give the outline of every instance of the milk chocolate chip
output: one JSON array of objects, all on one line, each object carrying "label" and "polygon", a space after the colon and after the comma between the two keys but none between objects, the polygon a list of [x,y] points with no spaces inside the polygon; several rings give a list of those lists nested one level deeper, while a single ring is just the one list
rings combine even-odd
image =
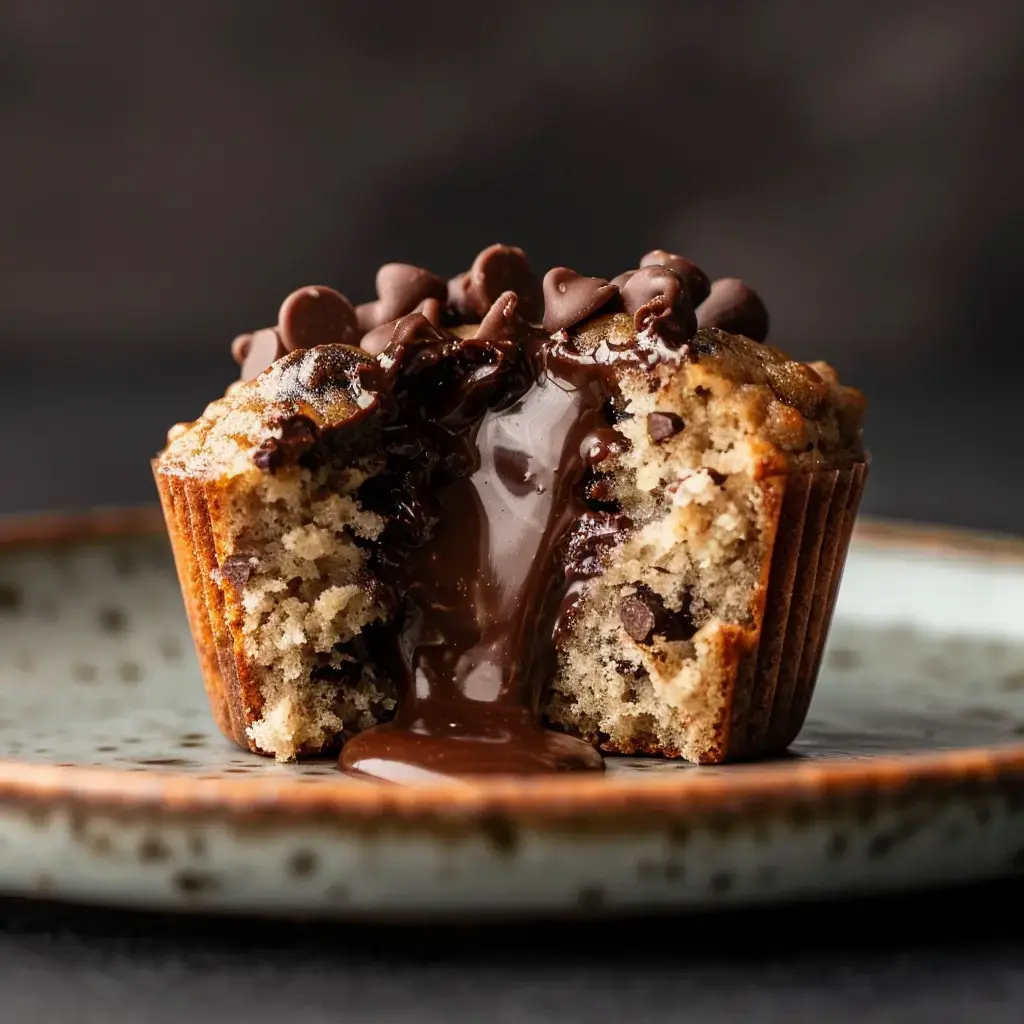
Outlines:
[{"label": "milk chocolate chip", "polygon": [[717,279],[711,286],[710,295],[697,307],[697,322],[700,327],[715,327],[728,333],[746,336],[755,341],[764,341],[768,335],[769,321],[767,310],[759,296],[738,278]]},{"label": "milk chocolate chip", "polygon": [[518,311],[519,297],[515,291],[509,289],[499,296],[484,316],[476,333],[476,337],[486,341],[497,341],[510,340],[518,336],[526,326]]},{"label": "milk chocolate chip", "polygon": [[374,363],[352,348],[336,346],[325,346],[303,353],[301,362],[291,364],[298,370],[298,379],[302,386],[313,394],[328,388],[345,388],[351,395],[362,388],[361,373],[376,368]]},{"label": "milk chocolate chip", "polygon": [[549,270],[543,281],[543,290],[545,306],[543,326],[545,332],[552,333],[579,323],[618,297],[618,288],[603,279],[584,277],[567,267],[559,267]]},{"label": "milk chocolate chip", "polygon": [[228,557],[221,562],[217,571],[220,577],[227,580],[236,587],[241,587],[248,581],[253,572],[258,566],[258,560],[255,555],[248,553],[239,553]]},{"label": "milk chocolate chip", "polygon": [[379,269],[376,278],[377,301],[363,304],[355,308],[359,329],[365,333],[411,313],[427,299],[435,299],[442,303],[446,302],[448,289],[445,281],[425,269],[412,265],[400,263],[388,263]]},{"label": "milk chocolate chip", "polygon": [[246,381],[253,380],[267,369],[278,359],[286,354],[286,350],[275,328],[265,328],[253,333],[249,342],[242,366],[241,373],[241,380]]},{"label": "milk chocolate chip", "polygon": [[416,342],[444,341],[445,337],[424,313],[413,313],[397,320],[394,324],[391,341],[396,346],[415,344]]},{"label": "milk chocolate chip", "polygon": [[544,299],[541,283],[530,267],[523,250],[510,246],[498,244],[488,247],[478,254],[470,270],[454,278],[449,284],[448,303],[459,317],[466,320],[478,320],[489,312],[498,298],[510,290],[517,294],[519,314],[531,322],[539,321],[543,313]]},{"label": "milk chocolate chip", "polygon": [[656,411],[647,415],[646,425],[648,434],[654,443],[660,443],[682,431],[684,427],[684,421],[676,413]]},{"label": "milk chocolate chip", "polygon": [[237,336],[233,341],[231,347],[231,355],[239,366],[244,364],[253,336],[251,332]]},{"label": "milk chocolate chip", "polygon": [[379,301],[373,301],[357,305],[355,309],[358,328],[364,335],[380,326],[386,322],[381,315],[381,305]]},{"label": "milk chocolate chip", "polygon": [[665,640],[672,641],[689,640],[697,630],[689,611],[689,596],[685,596],[681,610],[673,610],[666,608],[662,596],[644,584],[637,582],[631,586],[632,593],[622,596],[619,605],[620,621],[629,636],[639,644],[650,644],[654,635],[662,636]]},{"label": "milk chocolate chip", "polygon": [[390,343],[398,320],[380,325],[368,331],[360,341],[360,348],[370,356],[378,356]]},{"label": "milk chocolate chip", "polygon": [[706,273],[697,265],[684,257],[661,250],[653,250],[642,257],[639,267],[656,266],[664,266],[678,274],[686,287],[692,305],[696,307],[707,298],[711,287],[710,281]]},{"label": "milk chocolate chip", "polygon": [[619,615],[622,626],[630,637],[639,644],[646,644],[650,642],[655,626],[656,618],[653,610],[638,589],[636,593],[621,598],[619,605]]},{"label": "milk chocolate chip", "polygon": [[440,327],[443,314],[443,306],[440,300],[433,298],[427,298],[417,306],[415,312],[421,313],[433,326]]},{"label": "milk chocolate chip", "polygon": [[443,340],[438,330],[441,309],[436,300],[426,300],[422,305],[423,312],[414,312],[384,324],[367,333],[360,342],[360,348],[369,355],[376,357],[392,344],[399,345],[409,344],[418,340]]},{"label": "milk chocolate chip", "polygon": [[447,283],[425,269],[410,264],[392,263],[381,267],[377,275],[376,284],[383,315],[387,321],[407,314],[426,299],[433,298],[443,302],[447,299]]},{"label": "milk chocolate chip", "polygon": [[680,344],[696,332],[696,318],[685,286],[679,275],[669,268],[658,265],[643,267],[634,273],[621,290],[622,300],[625,311],[634,317],[636,331],[653,330],[665,339]]},{"label": "milk chocolate chip", "polygon": [[285,350],[307,349],[326,344],[355,344],[358,336],[358,327],[355,309],[346,297],[333,289],[323,286],[308,286],[292,292],[283,302],[279,312],[278,329]]}]

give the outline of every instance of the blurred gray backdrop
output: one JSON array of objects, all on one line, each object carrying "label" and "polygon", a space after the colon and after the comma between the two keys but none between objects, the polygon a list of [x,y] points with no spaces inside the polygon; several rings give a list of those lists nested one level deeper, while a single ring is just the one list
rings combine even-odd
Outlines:
[{"label": "blurred gray backdrop", "polygon": [[538,269],[561,263],[609,277],[655,246],[688,254],[714,275],[742,275],[764,295],[773,317],[772,341],[802,358],[826,358],[871,398],[867,437],[876,459],[865,505],[872,513],[1024,532],[1019,380],[1024,366],[1019,308],[1024,257],[1024,141],[1024,5],[1019,0],[753,3],[674,0],[404,4],[304,1],[0,0],[0,443],[3,459],[0,512],[153,500],[148,463],[171,422],[195,417],[235,374],[227,346],[237,332],[271,323],[283,296],[301,283],[330,283],[358,302],[370,297],[376,265],[397,258],[452,274],[492,240],[522,245]]}]

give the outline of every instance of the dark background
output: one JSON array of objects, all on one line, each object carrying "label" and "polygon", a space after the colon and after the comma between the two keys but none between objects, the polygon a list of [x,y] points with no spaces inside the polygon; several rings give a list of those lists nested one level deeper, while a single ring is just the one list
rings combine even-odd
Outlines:
[{"label": "dark background", "polygon": [[420,262],[448,276],[492,240],[522,245],[539,269],[562,263],[609,277],[655,246],[683,252],[715,275],[742,275],[764,295],[773,316],[772,341],[801,358],[826,358],[870,396],[867,437],[875,459],[867,512],[1020,531],[1018,377],[1024,365],[1019,308],[1024,251],[1024,150],[1018,124],[1024,104],[1024,6],[1018,0],[746,3],[673,0],[411,4],[342,2],[1,0],[0,27],[0,432],[4,466],[0,511],[154,500],[147,465],[170,423],[195,417],[235,374],[226,349],[235,333],[272,322],[283,295],[302,283],[330,283],[358,301],[372,297],[373,271],[385,260]]}]

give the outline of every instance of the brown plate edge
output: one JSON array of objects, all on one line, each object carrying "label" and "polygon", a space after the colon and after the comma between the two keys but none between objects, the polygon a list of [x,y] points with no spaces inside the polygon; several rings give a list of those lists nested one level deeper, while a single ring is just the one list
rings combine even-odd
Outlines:
[{"label": "brown plate edge", "polygon": [[[620,777],[616,779],[570,776],[401,787],[352,784],[311,786],[298,780],[212,779],[158,772],[139,774],[92,766],[65,766],[0,759],[0,804],[73,804],[114,810],[149,809],[188,815],[215,813],[246,817],[303,817],[327,815],[336,819],[459,819],[495,814],[542,820],[665,814],[677,819],[725,807],[734,812],[755,805],[762,813],[774,807],[878,795],[893,797],[954,789],[1005,787],[1024,792],[1024,743],[1004,746],[922,754],[890,755],[864,760],[791,761],[739,766],[704,774],[701,769],[674,771],[671,778]],[[160,533],[164,526],[158,507],[101,508],[78,513],[54,513],[0,517],[0,547]],[[867,519],[858,524],[855,536],[874,545],[895,546],[1024,563],[1024,539],[945,527]]]}]

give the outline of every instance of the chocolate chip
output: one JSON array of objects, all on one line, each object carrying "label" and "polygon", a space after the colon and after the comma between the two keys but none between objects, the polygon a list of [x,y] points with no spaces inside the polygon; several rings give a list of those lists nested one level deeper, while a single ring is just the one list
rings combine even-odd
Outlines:
[{"label": "chocolate chip", "polygon": [[218,572],[221,578],[228,580],[236,587],[241,587],[248,581],[258,564],[258,560],[255,555],[247,553],[239,553],[228,557],[219,565]]},{"label": "chocolate chip", "polygon": [[420,303],[429,298],[434,298],[443,303],[447,300],[447,283],[425,269],[412,265],[400,263],[390,263],[381,267],[377,273],[376,284],[379,301],[378,324],[393,320],[413,312]]},{"label": "chocolate chip", "polygon": [[486,315],[504,292],[512,291],[517,295],[520,314],[529,321],[535,322],[542,317],[544,297],[540,281],[530,267],[523,250],[510,246],[497,244],[488,247],[478,254],[470,270],[451,280],[448,286],[448,304],[462,319],[475,320]]},{"label": "chocolate chip", "polygon": [[646,424],[648,435],[654,443],[660,443],[667,439],[676,435],[684,428],[684,421],[676,413],[656,411],[648,414]]},{"label": "chocolate chip", "polygon": [[368,354],[375,357],[385,350],[390,343],[392,339],[397,321],[392,321],[375,327],[367,332],[360,341],[360,348]]},{"label": "chocolate chip", "polygon": [[238,365],[242,366],[248,353],[252,338],[252,332],[238,335],[231,344],[231,352],[232,356]]},{"label": "chocolate chip", "polygon": [[553,333],[581,322],[618,297],[618,288],[603,279],[584,277],[567,267],[556,267],[547,272],[543,282],[543,290],[545,305],[543,327],[546,332]]},{"label": "chocolate chip", "polygon": [[357,314],[349,300],[333,289],[323,286],[308,286],[294,291],[284,301],[279,311],[278,328],[284,346],[287,351],[312,348],[323,344],[355,344],[358,336]]},{"label": "chocolate chip", "polygon": [[440,328],[443,314],[443,305],[437,298],[427,298],[416,308],[415,312],[421,313],[433,326]]},{"label": "chocolate chip", "polygon": [[265,472],[273,473],[284,464],[295,462],[316,443],[316,434],[314,424],[307,417],[295,416],[280,422],[281,437],[267,438],[253,454],[253,461],[259,469]]},{"label": "chocolate chip", "polygon": [[241,380],[246,381],[254,379],[266,370],[277,360],[286,354],[286,350],[275,328],[266,328],[253,333],[241,368]]},{"label": "chocolate chip", "polygon": [[297,379],[308,392],[317,393],[326,389],[343,387],[351,393],[364,386],[360,376],[365,372],[375,368],[375,364],[353,349],[330,346],[303,351],[301,355],[293,358],[292,363],[297,372]]},{"label": "chocolate chip", "polygon": [[629,636],[636,642],[640,644],[646,644],[650,642],[656,623],[656,618],[654,612],[638,593],[621,598],[619,605],[619,616],[621,624]]},{"label": "chocolate chip", "polygon": [[617,512],[595,510],[586,513],[577,519],[563,541],[563,562],[567,578],[571,580],[590,579],[602,573],[608,551],[622,542],[633,529],[633,521],[627,516]]},{"label": "chocolate chip", "polygon": [[355,307],[358,328],[361,333],[365,334],[387,322],[383,315],[380,301],[373,301],[361,304]]},{"label": "chocolate chip", "polygon": [[499,296],[484,316],[476,333],[475,337],[489,341],[498,341],[514,339],[526,326],[518,313],[519,297],[515,291],[509,289]]},{"label": "chocolate chip", "polygon": [[650,644],[655,634],[669,641],[689,640],[697,630],[690,613],[690,601],[688,592],[684,597],[681,610],[674,610],[666,608],[663,597],[644,584],[637,582],[632,585],[633,592],[621,598],[619,605],[619,617],[624,629],[638,644]]},{"label": "chocolate chip", "polygon": [[409,345],[421,342],[438,341],[444,341],[445,337],[424,313],[412,313],[399,319],[395,322],[391,341],[396,346]]},{"label": "chocolate chip", "polygon": [[[360,348],[368,354],[375,357],[392,345],[398,347],[424,341],[443,341],[451,337],[424,313],[415,312],[380,326],[369,332],[360,342]],[[429,307],[429,311],[439,317],[441,310],[437,307]],[[424,302],[424,309],[428,308]]]},{"label": "chocolate chip", "polygon": [[695,307],[707,298],[711,285],[707,274],[697,265],[684,257],[661,250],[654,250],[644,255],[640,262],[640,267],[653,266],[665,266],[678,274],[687,289],[691,303]]},{"label": "chocolate chip", "polygon": [[636,271],[621,290],[623,305],[627,313],[634,316],[636,331],[654,330],[662,337],[680,344],[696,332],[696,318],[685,286],[679,275],[669,268],[659,265],[651,265]]},{"label": "chocolate chip", "polygon": [[697,321],[700,328],[713,327],[729,333],[743,335],[755,341],[764,341],[768,334],[769,322],[767,310],[759,296],[738,278],[717,279],[711,286],[710,295],[697,307]]},{"label": "chocolate chip", "polygon": [[472,301],[468,294],[470,283],[470,271],[464,271],[449,280],[447,286],[447,301],[450,310],[457,319],[470,320],[474,318]]},{"label": "chocolate chip", "polygon": [[620,675],[628,677],[638,678],[646,674],[646,670],[642,666],[623,660],[616,660],[614,664],[615,671]]}]

